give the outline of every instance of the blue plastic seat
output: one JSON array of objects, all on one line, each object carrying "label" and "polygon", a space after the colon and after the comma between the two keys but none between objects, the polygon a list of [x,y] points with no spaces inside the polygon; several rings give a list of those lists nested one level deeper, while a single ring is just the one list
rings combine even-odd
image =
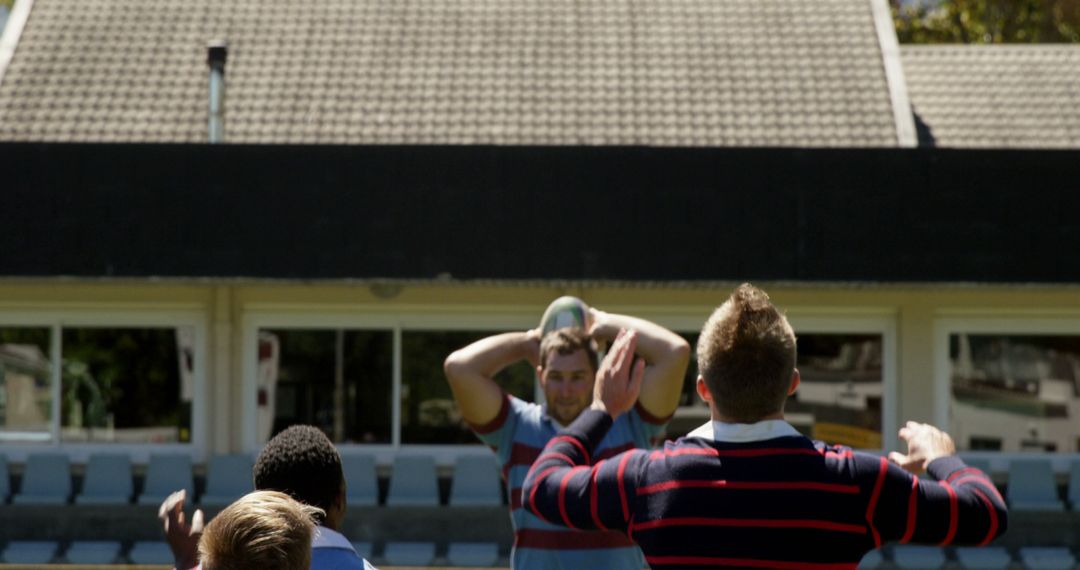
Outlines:
[{"label": "blue plastic seat", "polygon": [[447,558],[451,566],[468,567],[487,567],[494,566],[498,560],[498,547],[496,543],[456,543],[450,543],[448,550]]},{"label": "blue plastic seat", "polygon": [[1080,511],[1080,460],[1075,460],[1070,463],[1070,471],[1067,494],[1067,499],[1069,503],[1070,507],[1073,511]]},{"label": "blue plastic seat", "polygon": [[365,542],[353,542],[351,543],[353,547],[356,551],[359,556],[369,561],[372,557],[373,549],[373,543],[369,542]]},{"label": "blue plastic seat", "polygon": [[456,458],[449,502],[450,506],[497,506],[502,504],[500,488],[500,477],[498,468],[493,456],[489,454],[483,455],[463,455]]},{"label": "blue plastic seat", "polygon": [[22,489],[13,499],[13,504],[66,504],[71,494],[71,487],[70,464],[67,456],[59,454],[32,454],[28,458],[22,479]]},{"label": "blue plastic seat", "polygon": [[407,455],[399,455],[394,460],[387,501],[387,506],[439,506],[437,475],[433,458],[429,456]]},{"label": "blue plastic seat", "polygon": [[1044,460],[1031,459],[1010,461],[1007,497],[1011,509],[1026,511],[1064,511],[1064,504],[1058,496],[1056,485],[1050,461]]},{"label": "blue plastic seat", "polygon": [[347,501],[348,505],[367,506],[373,506],[378,504],[378,487],[375,460],[371,455],[348,455],[341,458],[347,489]]},{"label": "blue plastic seat", "polygon": [[174,564],[174,560],[173,555],[167,543],[160,541],[136,541],[133,545],[128,557],[132,563],[140,565],[170,565]]},{"label": "blue plastic seat", "polygon": [[46,564],[51,562],[55,557],[58,547],[58,543],[54,541],[11,541],[7,546],[3,553],[3,561],[9,564]]},{"label": "blue plastic seat", "polygon": [[10,476],[5,455],[0,454],[0,505],[5,504],[8,500],[11,493]]},{"label": "blue plastic seat", "polygon": [[76,504],[125,504],[130,503],[133,495],[133,484],[130,459],[126,454],[93,454],[87,463],[82,492],[75,499]]},{"label": "blue plastic seat", "polygon": [[383,557],[389,566],[427,567],[431,565],[435,557],[435,543],[431,542],[387,542]]},{"label": "blue plastic seat", "polygon": [[956,557],[961,566],[967,570],[1005,570],[1011,562],[1011,557],[1005,547],[988,547],[960,547],[955,550]]},{"label": "blue plastic seat", "polygon": [[857,570],[873,570],[882,566],[884,559],[880,550],[876,549],[868,552],[858,564]]},{"label": "blue plastic seat", "polygon": [[113,564],[119,556],[122,544],[118,541],[75,541],[70,546],[64,556],[68,563],[74,564],[101,565]]},{"label": "blue plastic seat", "polygon": [[1072,570],[1076,564],[1076,560],[1067,547],[1021,547],[1018,552],[1024,567],[1033,570]]},{"label": "blue plastic seat", "polygon": [[143,493],[139,496],[138,505],[158,505],[171,493],[182,489],[186,489],[188,500],[192,502],[195,496],[191,462],[190,456],[178,454],[168,454],[158,455],[152,455],[148,464]]},{"label": "blue plastic seat", "polygon": [[899,568],[907,570],[925,570],[941,568],[946,562],[945,550],[941,548],[930,546],[898,545],[893,550],[893,562]]},{"label": "blue plastic seat", "polygon": [[250,456],[242,454],[216,455],[211,458],[207,470],[206,489],[200,500],[200,504],[205,507],[223,507],[228,505],[254,490],[252,474],[253,462]]}]

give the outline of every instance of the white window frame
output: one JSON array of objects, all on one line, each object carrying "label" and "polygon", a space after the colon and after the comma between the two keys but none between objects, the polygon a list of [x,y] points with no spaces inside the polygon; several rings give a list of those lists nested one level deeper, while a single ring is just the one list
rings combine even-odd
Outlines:
[{"label": "white window frame", "polygon": [[[52,408],[50,422],[51,441],[46,443],[10,441],[4,443],[4,451],[9,460],[18,463],[25,462],[29,454],[46,452],[66,454],[73,463],[85,463],[93,453],[126,453],[136,465],[147,463],[151,454],[162,453],[189,454],[194,462],[205,461],[208,435],[207,385],[206,378],[208,347],[206,317],[203,311],[184,308],[178,309],[150,309],[119,306],[114,308],[26,311],[0,311],[0,327],[50,328],[51,343],[49,353],[52,396]],[[191,441],[186,443],[139,443],[65,442],[60,439],[61,422],[62,372],[60,365],[62,352],[62,331],[66,328],[141,328],[155,328],[191,327],[194,332],[194,352],[193,359],[194,391],[191,406]]]},{"label": "white window frame", "polygon": [[[1050,318],[1042,316],[981,316],[977,315],[939,318],[934,321],[934,378],[935,394],[934,421],[945,430],[950,426],[949,407],[951,399],[951,365],[949,359],[949,337],[953,334],[1043,335],[1080,336],[1080,320],[1073,311],[1069,318]],[[1006,472],[1010,462],[1019,459],[1045,459],[1050,461],[1055,472],[1067,472],[1071,461],[1080,459],[1080,453],[1059,452],[963,451],[960,456],[967,459],[977,459],[989,461],[992,470],[996,472]]]},{"label": "white window frame", "polygon": [[257,441],[256,424],[258,331],[262,329],[333,330],[389,330],[393,333],[392,386],[392,438],[390,444],[336,444],[342,455],[361,454],[374,455],[378,464],[390,464],[399,452],[431,455],[440,466],[452,465],[458,455],[474,453],[483,446],[479,440],[474,444],[402,444],[401,439],[401,334],[408,331],[476,330],[498,332],[522,330],[537,326],[538,317],[535,309],[507,309],[495,313],[489,308],[452,308],[434,306],[405,308],[391,313],[380,307],[363,308],[315,309],[306,311],[254,310],[245,313],[243,318],[242,383],[242,445],[245,452],[256,454],[265,443]]}]

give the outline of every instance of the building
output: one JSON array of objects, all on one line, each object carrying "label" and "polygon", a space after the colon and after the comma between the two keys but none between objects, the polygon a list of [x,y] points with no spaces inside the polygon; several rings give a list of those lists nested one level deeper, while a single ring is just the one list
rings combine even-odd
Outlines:
[{"label": "building", "polygon": [[[811,434],[869,449],[894,449],[901,419],[931,421],[957,434],[961,450],[1003,472],[1012,459],[1036,452],[1062,474],[1080,453],[1080,247],[1076,174],[1080,132],[1076,46],[900,48],[884,0],[754,0],[508,4],[478,0],[425,2],[263,1],[19,0],[0,47],[0,160],[10,237],[0,241],[0,365],[5,366],[4,452],[16,465],[37,450],[60,450],[78,464],[97,451],[122,449],[140,462],[161,451],[188,453],[199,464],[215,453],[256,452],[274,430],[293,421],[320,424],[348,454],[373,454],[386,466],[401,451],[431,454],[444,466],[477,446],[456,415],[440,366],[445,354],[484,333],[535,326],[545,305],[557,295],[574,294],[601,308],[649,317],[693,338],[710,310],[743,280],[763,285],[788,312],[799,334],[804,383],[790,419]],[[228,40],[225,145],[206,145],[207,42]],[[693,396],[688,375],[686,398],[670,430],[683,433],[707,417]],[[531,372],[524,368],[508,373],[507,386],[522,397],[533,397]],[[7,357],[38,359],[15,372]]]}]

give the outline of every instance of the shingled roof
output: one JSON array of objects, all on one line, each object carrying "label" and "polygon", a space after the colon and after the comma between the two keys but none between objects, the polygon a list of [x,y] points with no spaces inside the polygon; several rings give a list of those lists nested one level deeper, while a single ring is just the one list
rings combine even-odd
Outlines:
[{"label": "shingled roof", "polygon": [[924,125],[920,129],[920,145],[975,148],[1080,148],[1080,45],[955,45],[905,46],[901,49],[909,96],[917,118]]},{"label": "shingled roof", "polygon": [[220,37],[229,40],[226,140],[231,143],[267,143],[757,146],[897,146],[898,131],[871,0],[465,0],[35,0],[0,86],[0,140],[201,142],[206,139],[207,42]]}]

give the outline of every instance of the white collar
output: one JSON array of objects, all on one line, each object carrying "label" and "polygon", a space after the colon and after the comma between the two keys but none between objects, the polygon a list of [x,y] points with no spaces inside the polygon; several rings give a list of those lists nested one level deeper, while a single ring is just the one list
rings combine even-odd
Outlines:
[{"label": "white collar", "polygon": [[795,436],[801,435],[797,430],[784,420],[766,420],[750,424],[730,423],[711,421],[706,423],[689,433],[686,437],[697,437],[724,442],[738,443],[760,441],[782,437]]},{"label": "white collar", "polygon": [[356,554],[355,549],[345,536],[334,530],[321,525],[316,528],[312,543],[312,548],[335,548],[346,549]]}]

